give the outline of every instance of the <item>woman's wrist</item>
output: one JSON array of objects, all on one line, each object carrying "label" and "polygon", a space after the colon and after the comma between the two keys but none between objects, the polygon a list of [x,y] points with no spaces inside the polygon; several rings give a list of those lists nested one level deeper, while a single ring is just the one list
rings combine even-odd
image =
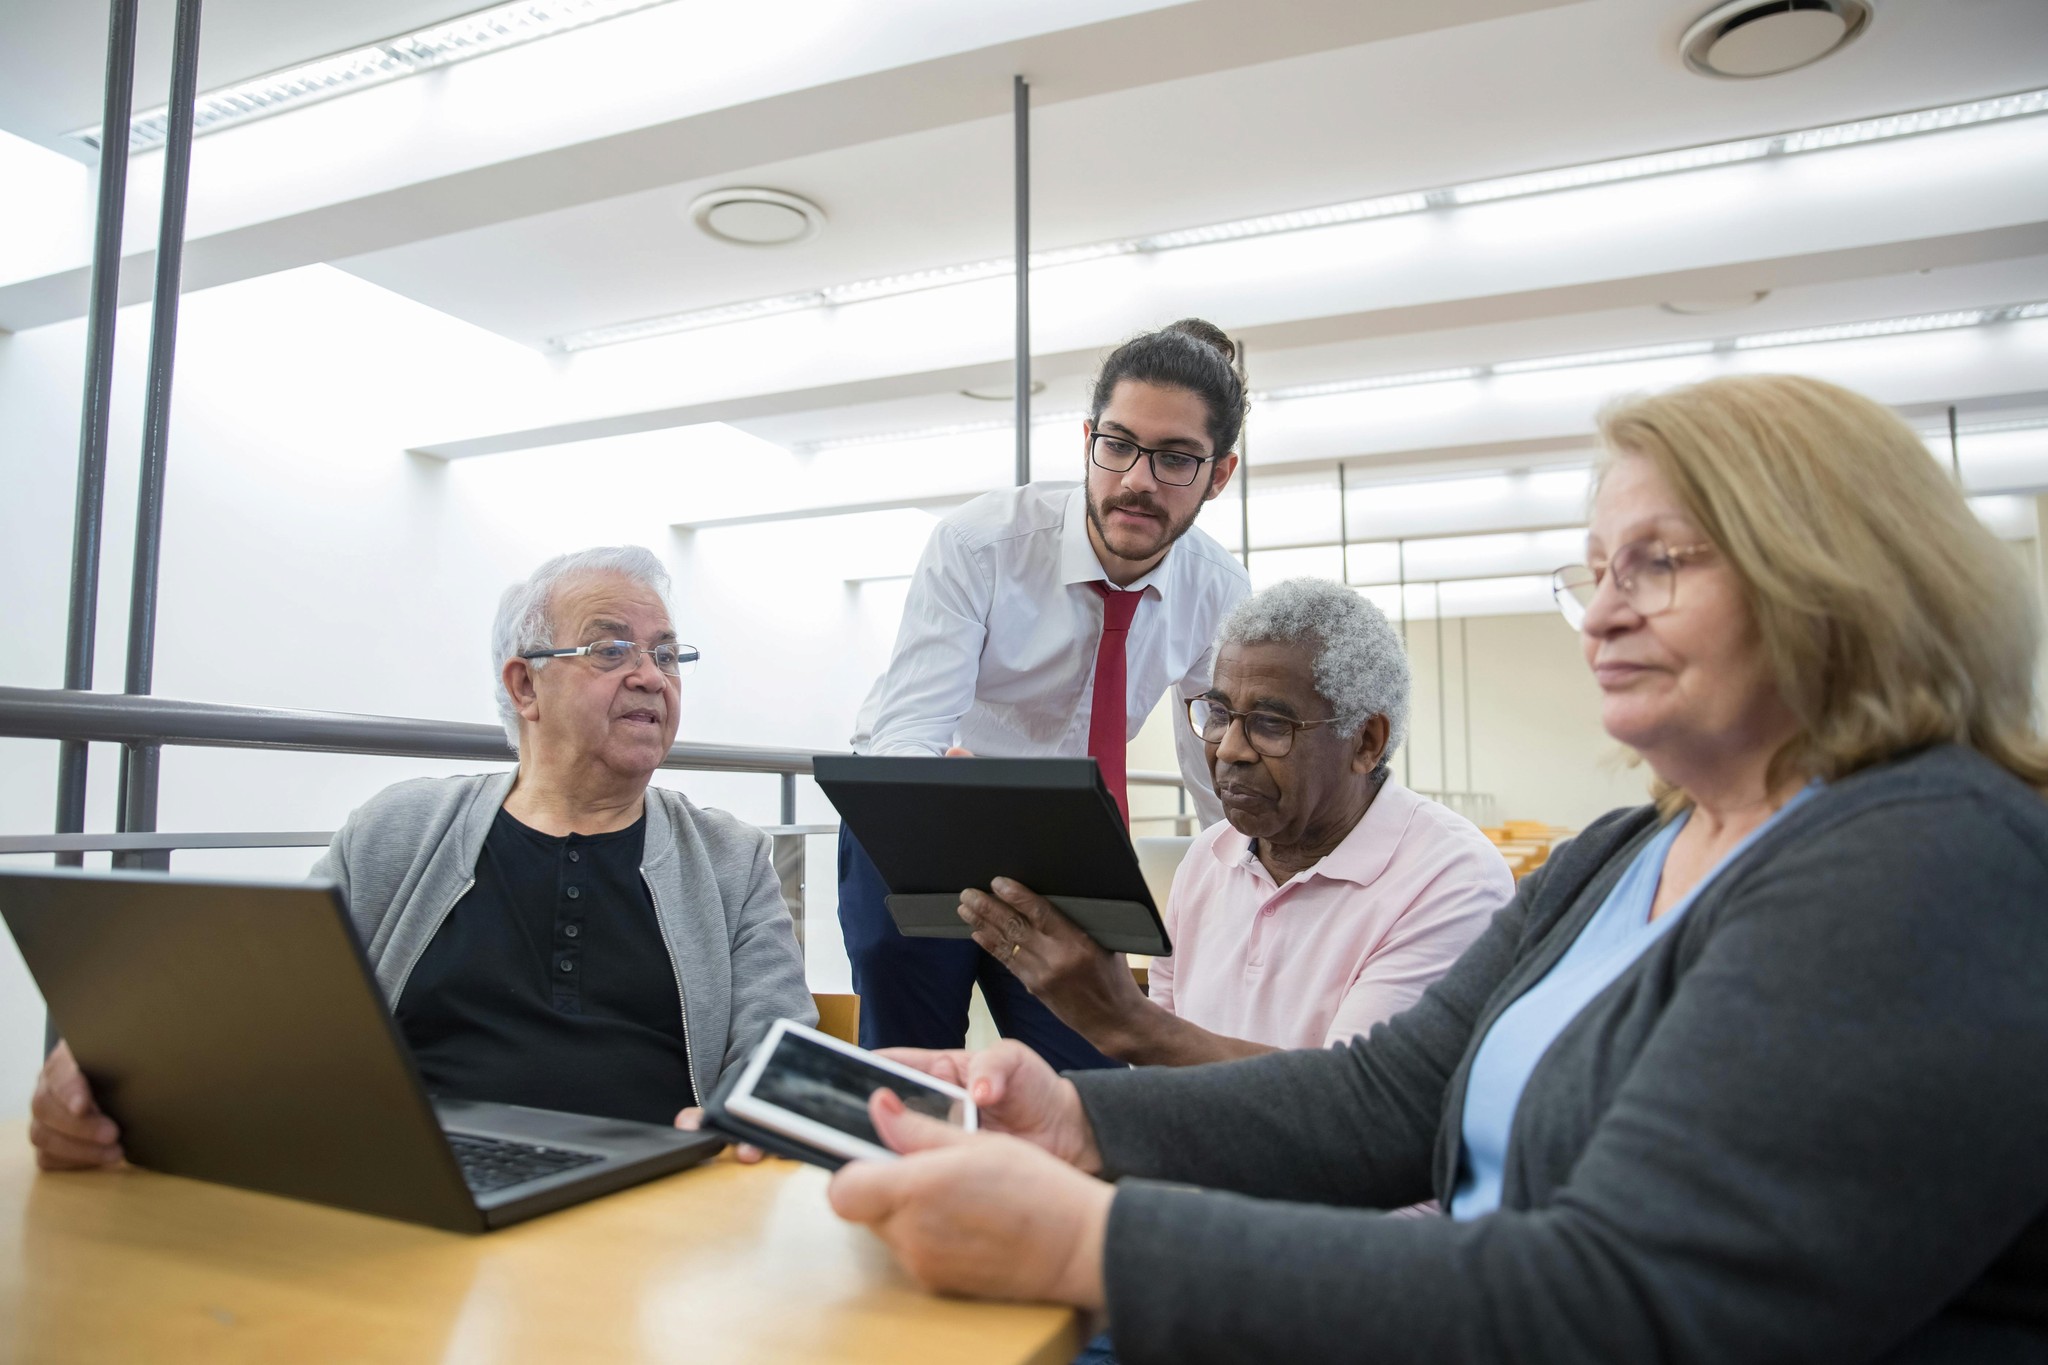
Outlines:
[{"label": "woman's wrist", "polygon": [[1064,1088],[1064,1097],[1067,1116],[1065,1126],[1069,1139],[1069,1150],[1059,1154],[1073,1167],[1091,1176],[1099,1176],[1103,1168],[1102,1158],[1087,1111],[1080,1099],[1078,1089],[1070,1079],[1062,1077],[1060,1083]]},{"label": "woman's wrist", "polygon": [[1090,1181],[1086,1204],[1080,1210],[1080,1225],[1071,1243],[1071,1251],[1053,1295],[1056,1301],[1099,1312],[1106,1307],[1105,1251],[1107,1227],[1116,1192],[1114,1185]]}]

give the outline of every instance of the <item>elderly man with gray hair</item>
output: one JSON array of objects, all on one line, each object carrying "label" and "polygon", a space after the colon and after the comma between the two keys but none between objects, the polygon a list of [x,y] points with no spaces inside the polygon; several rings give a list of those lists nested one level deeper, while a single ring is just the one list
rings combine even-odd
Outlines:
[{"label": "elderly man with gray hair", "polygon": [[1151,963],[1149,1000],[1118,955],[1104,951],[1042,898],[1012,881],[963,894],[960,912],[979,942],[1064,1020],[1105,1053],[1132,1064],[1185,1065],[1345,1041],[1413,1005],[1514,895],[1514,882],[1498,852],[1469,820],[1393,781],[1388,761],[1408,729],[1410,674],[1403,643],[1382,612],[1345,585],[1304,577],[1269,587],[1242,602],[1221,626],[1212,687],[1186,703],[1187,722],[1202,741],[1226,819],[1196,837],[1179,867],[1164,916],[1176,951]]},{"label": "elderly man with gray hair", "polygon": [[[680,677],[697,655],[675,637],[667,571],[648,549],[630,546],[586,550],[552,559],[503,595],[491,639],[500,713],[519,760],[516,771],[400,782],[354,810],[313,872],[340,885],[377,980],[433,1094],[667,1124],[696,1103],[783,1017],[816,1020],[765,833],[649,782],[675,738]],[[31,1138],[44,1168],[111,1165],[121,1161],[118,1129],[96,1107],[69,1050],[60,1045],[45,1065],[32,1106]]]}]

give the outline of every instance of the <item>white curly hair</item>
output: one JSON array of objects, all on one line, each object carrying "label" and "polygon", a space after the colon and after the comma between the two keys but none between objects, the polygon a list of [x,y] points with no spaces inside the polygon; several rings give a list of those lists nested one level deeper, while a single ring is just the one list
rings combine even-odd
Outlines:
[{"label": "white curly hair", "polygon": [[1355,736],[1372,715],[1385,716],[1390,734],[1374,776],[1385,774],[1391,757],[1407,737],[1412,673],[1401,637],[1384,613],[1352,588],[1328,579],[1301,577],[1283,581],[1247,597],[1224,619],[1216,645],[1271,643],[1306,646],[1314,650],[1313,678],[1316,691],[1335,710],[1334,727],[1343,736]]},{"label": "white curly hair", "polygon": [[[540,565],[528,578],[507,588],[500,600],[492,629],[493,673],[500,720],[515,753],[519,746],[519,713],[502,681],[503,664],[522,652],[554,647],[552,613],[554,595],[565,582],[595,574],[619,574],[654,591],[672,622],[675,618],[670,574],[653,551],[637,545],[593,547],[557,556]],[[546,659],[529,661],[536,670],[548,663]]]}]

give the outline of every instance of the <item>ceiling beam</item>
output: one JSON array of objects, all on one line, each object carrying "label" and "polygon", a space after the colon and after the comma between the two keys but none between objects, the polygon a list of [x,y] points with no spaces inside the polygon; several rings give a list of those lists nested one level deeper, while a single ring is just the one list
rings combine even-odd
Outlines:
[{"label": "ceiling beam", "polygon": [[[569,142],[528,151],[535,139],[508,139],[476,110],[434,100],[419,77],[216,133],[194,147],[192,224],[184,252],[184,290],[195,290],[315,263],[328,262],[680,182],[1004,114],[1014,72],[1029,72],[1041,106],[1562,5],[1562,0],[1192,0],[1178,4],[880,69],[852,70],[832,79],[635,126],[599,128]],[[83,316],[89,262],[0,284],[0,330],[19,330]],[[387,145],[349,148],[354,175],[333,173],[293,155],[295,130],[385,106],[404,106],[409,117],[381,119]],[[121,299],[125,305],[149,298],[152,252],[124,254]],[[534,62],[539,43],[500,57]],[[147,198],[147,161],[138,165],[138,193]],[[535,102],[529,89],[520,114],[531,120]],[[850,44],[848,62],[864,60]]]}]

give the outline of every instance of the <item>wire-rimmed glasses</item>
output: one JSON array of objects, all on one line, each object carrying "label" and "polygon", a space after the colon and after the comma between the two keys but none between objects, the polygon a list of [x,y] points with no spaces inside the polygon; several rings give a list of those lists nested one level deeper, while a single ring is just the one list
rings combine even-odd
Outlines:
[{"label": "wire-rimmed glasses", "polygon": [[652,659],[657,670],[668,676],[679,677],[691,672],[700,655],[694,647],[676,642],[663,642],[644,647],[627,640],[602,640],[571,648],[548,648],[522,652],[517,656],[526,660],[581,656],[587,658],[593,668],[601,672],[611,672],[623,667],[637,667],[642,654]]},{"label": "wire-rimmed glasses", "polygon": [[1625,603],[1639,616],[1648,617],[1670,610],[1675,601],[1676,574],[1685,563],[1703,556],[1715,548],[1709,543],[1672,547],[1652,539],[1625,544],[1600,568],[1582,564],[1566,565],[1552,574],[1552,594],[1562,614],[1574,629],[1581,629],[1602,581],[1611,575]]},{"label": "wire-rimmed glasses", "polygon": [[1190,724],[1196,735],[1206,744],[1222,744],[1233,721],[1241,722],[1247,743],[1261,755],[1277,758],[1288,756],[1298,731],[1332,723],[1332,717],[1314,721],[1301,721],[1272,712],[1259,710],[1235,711],[1207,698],[1198,697],[1185,700]]},{"label": "wire-rimmed glasses", "polygon": [[1154,479],[1162,485],[1186,487],[1193,484],[1203,466],[1217,457],[1213,456],[1198,456],[1179,451],[1146,448],[1124,438],[1096,430],[1089,435],[1089,459],[1097,466],[1116,473],[1128,472],[1141,456],[1147,459]]}]

